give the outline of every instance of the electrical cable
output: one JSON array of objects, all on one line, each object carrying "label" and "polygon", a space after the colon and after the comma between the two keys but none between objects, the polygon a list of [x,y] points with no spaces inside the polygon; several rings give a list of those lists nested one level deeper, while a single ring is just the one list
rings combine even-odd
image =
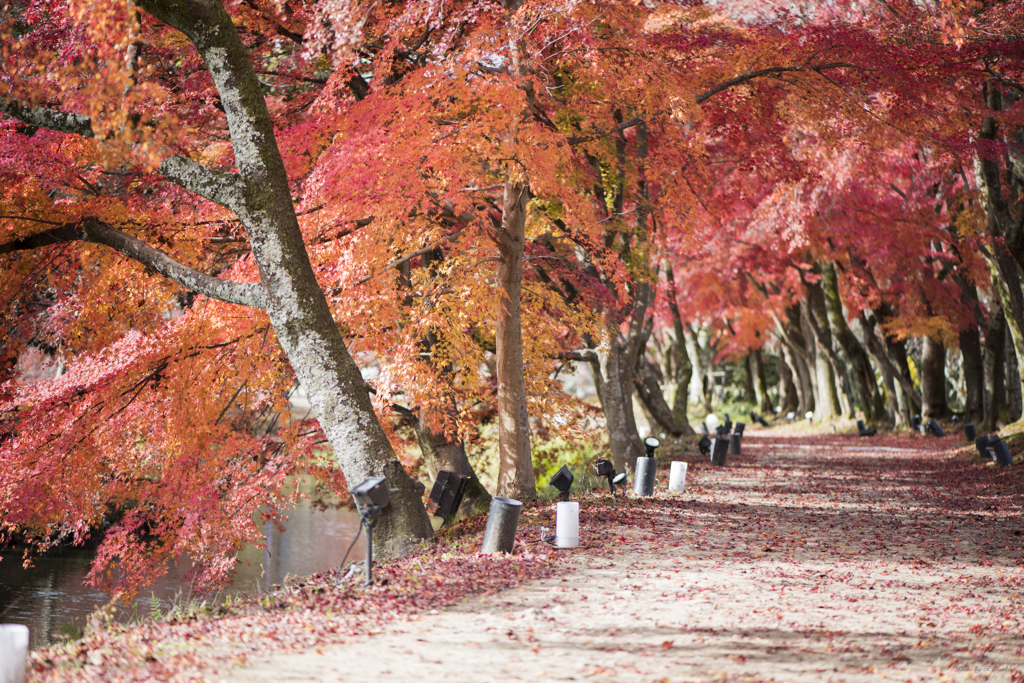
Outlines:
[{"label": "electrical cable", "polygon": [[345,565],[345,562],[351,551],[361,535],[363,525],[360,524],[356,535],[347,550],[338,568],[338,580],[335,584],[336,586],[340,583],[342,575],[342,571]]}]

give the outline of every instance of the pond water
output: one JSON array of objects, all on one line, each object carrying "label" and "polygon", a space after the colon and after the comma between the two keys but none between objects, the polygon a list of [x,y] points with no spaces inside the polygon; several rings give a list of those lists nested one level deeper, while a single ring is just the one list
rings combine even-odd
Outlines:
[{"label": "pond water", "polygon": [[[93,557],[92,550],[65,548],[37,557],[31,569],[23,569],[19,551],[0,552],[0,623],[24,624],[30,628],[31,648],[45,646],[83,627],[90,614],[110,600],[109,595],[83,584]],[[308,500],[302,500],[288,515],[285,532],[278,531],[272,523],[265,526],[266,548],[247,547],[240,554],[233,583],[218,596],[205,598],[223,600],[225,593],[251,595],[270,589],[273,584],[282,584],[286,575],[303,576],[338,567],[359,528],[359,514],[345,507],[323,510],[313,509]],[[181,579],[189,569],[187,561],[180,563],[155,584],[142,590],[133,608],[120,607],[117,616],[123,620],[150,613],[153,596],[160,601],[162,610],[166,611],[175,603],[187,602],[191,595],[189,584]],[[361,537],[352,549],[346,562],[361,560],[365,557],[365,539]]]}]

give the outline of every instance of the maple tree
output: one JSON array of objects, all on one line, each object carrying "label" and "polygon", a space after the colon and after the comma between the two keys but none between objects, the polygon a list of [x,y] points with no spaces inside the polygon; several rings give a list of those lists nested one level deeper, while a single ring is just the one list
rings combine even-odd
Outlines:
[{"label": "maple tree", "polygon": [[[119,564],[137,582],[152,576],[166,560],[187,550],[210,585],[223,579],[260,503],[272,518],[290,499],[287,477],[311,472],[335,487],[383,472],[400,491],[379,529],[387,553],[399,554],[430,534],[417,485],[404,472],[398,422],[414,426],[428,472],[449,469],[475,477],[465,447],[482,415],[494,414],[499,434],[498,495],[536,497],[529,415],[578,431],[587,409],[563,392],[554,372],[568,361],[592,365],[614,460],[621,470],[642,453],[632,406],[634,390],[670,433],[690,434],[686,399],[693,374],[707,378],[707,349],[747,364],[754,389],[763,353],[776,351],[788,378],[785,407],[827,419],[861,410],[869,421],[944,413],[946,348],[958,346],[985,377],[969,386],[973,415],[994,426],[1001,409],[1001,320],[1020,351],[1024,301],[1013,264],[1019,218],[1017,3],[982,8],[968,21],[912,5],[870,10],[840,3],[813,16],[767,16],[762,23],[699,4],[501,2],[263,5],[151,1],[130,7],[104,3],[85,9],[32,1],[8,7],[0,103],[0,172],[4,176],[1,256],[9,267],[0,290],[6,313],[2,478],[5,532],[28,534],[40,544],[83,538],[115,508],[126,516],[107,536],[96,575]],[[52,355],[70,371],[50,381],[19,383],[16,362],[32,347]],[[297,381],[309,394],[319,425],[279,417]],[[927,338],[918,390],[904,340]],[[488,494],[476,479],[465,509],[485,504]],[[994,298],[979,251],[990,256],[997,274]],[[379,375],[365,381],[353,357],[375,363]],[[976,153],[980,186],[965,170]],[[709,337],[693,359],[685,345]],[[321,457],[325,440],[340,467]],[[772,408],[760,385],[759,411]],[[661,392],[673,382],[673,407]]]}]

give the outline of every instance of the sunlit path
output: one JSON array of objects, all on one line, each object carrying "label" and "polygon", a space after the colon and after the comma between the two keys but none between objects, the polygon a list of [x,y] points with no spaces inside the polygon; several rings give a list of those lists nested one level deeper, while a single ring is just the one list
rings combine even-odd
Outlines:
[{"label": "sunlit path", "polygon": [[1004,475],[909,441],[899,448],[866,449],[862,441],[816,438],[813,449],[789,439],[751,439],[725,469],[693,463],[687,492],[676,498],[661,492],[658,500],[635,511],[633,528],[590,529],[592,550],[578,552],[572,573],[467,602],[395,627],[394,631],[309,653],[281,655],[223,674],[231,681],[454,681],[557,680],[659,681],[722,680],[750,681],[1007,680],[1019,680],[1024,654],[1021,496]]}]

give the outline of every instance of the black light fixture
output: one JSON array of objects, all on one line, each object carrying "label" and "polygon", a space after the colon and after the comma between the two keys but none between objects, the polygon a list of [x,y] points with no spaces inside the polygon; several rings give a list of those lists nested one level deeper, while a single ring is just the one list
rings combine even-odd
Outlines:
[{"label": "black light fixture", "polygon": [[911,425],[912,429],[916,430],[920,429],[922,423],[922,419],[920,415],[913,415],[911,421]]},{"label": "black light fixture", "polygon": [[362,524],[366,531],[367,538],[365,568],[365,581],[364,586],[372,586],[372,532],[373,526],[379,517],[381,511],[389,503],[391,491],[385,477],[380,476],[368,478],[350,491],[361,517]]},{"label": "black light fixture", "polygon": [[931,418],[925,426],[926,431],[932,434],[937,437],[942,437],[946,434],[943,429],[939,423],[935,420]]},{"label": "black light fixture", "polygon": [[735,423],[733,434],[737,435],[742,437],[745,427],[745,423],[741,422]]},{"label": "black light fixture", "polygon": [[446,523],[458,510],[470,477],[449,471],[440,471],[428,497],[435,507],[433,514],[444,519]]},{"label": "black light fixture", "polygon": [[970,441],[974,441],[976,437],[976,432],[974,423],[966,423],[964,426],[964,431],[966,440]]},{"label": "black light fixture", "polygon": [[707,435],[703,435],[698,442],[698,447],[700,454],[705,455],[709,455],[712,443],[711,439],[709,439]]},{"label": "black light fixture", "polygon": [[574,476],[567,466],[563,465],[550,480],[548,483],[559,491],[559,496],[562,501],[568,501],[572,484],[574,480]]},{"label": "black light fixture", "polygon": [[725,413],[724,416],[724,421],[725,433],[727,434],[731,431],[732,427],[732,422],[730,418],[729,414]]},{"label": "black light fixture", "polygon": [[864,420],[858,420],[857,423],[858,430],[861,437],[868,436],[873,436],[877,434],[877,430],[874,428],[867,429]]},{"label": "black light fixture", "polygon": [[624,485],[628,477],[626,473],[617,473],[611,461],[606,459],[598,459],[595,463],[595,469],[598,476],[605,477],[608,481],[610,491],[613,497],[615,496],[615,489],[616,485]]},{"label": "black light fixture", "polygon": [[646,448],[646,457],[651,457],[652,459],[655,455],[655,449],[661,445],[660,439],[650,436],[644,440],[644,444]]}]

